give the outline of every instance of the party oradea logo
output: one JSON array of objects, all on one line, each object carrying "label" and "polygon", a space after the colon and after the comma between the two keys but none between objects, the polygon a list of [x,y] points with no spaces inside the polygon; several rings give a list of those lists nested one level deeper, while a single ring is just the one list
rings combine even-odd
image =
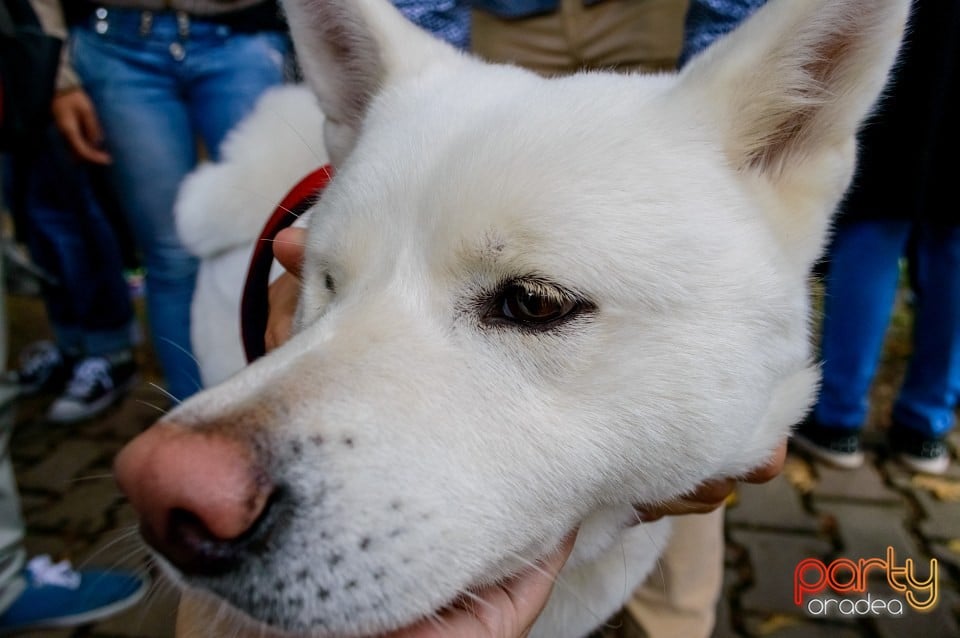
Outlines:
[{"label": "party oradea logo", "polygon": [[[908,558],[898,565],[894,548],[888,546],[885,558],[876,557],[859,559],[839,558],[828,563],[816,558],[807,558],[798,563],[794,572],[794,603],[812,616],[903,616],[908,609],[924,612],[932,610],[939,601],[938,574],[938,560],[929,560],[929,569],[924,569],[919,575],[915,560]],[[891,589],[889,596],[867,591],[870,578],[884,582]]]}]

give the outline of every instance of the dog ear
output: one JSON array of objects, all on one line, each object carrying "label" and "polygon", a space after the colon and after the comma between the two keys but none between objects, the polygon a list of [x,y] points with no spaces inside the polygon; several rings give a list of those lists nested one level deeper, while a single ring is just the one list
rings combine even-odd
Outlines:
[{"label": "dog ear", "polygon": [[725,142],[728,155],[738,169],[755,170],[774,178],[810,158],[849,143],[880,94],[899,47],[910,4],[908,0],[771,0],[741,27],[690,63],[683,75],[683,84],[705,87],[712,95],[709,109],[718,105],[729,135]]},{"label": "dog ear", "polygon": [[316,93],[325,116],[325,141],[333,163],[338,166],[352,149],[371,101],[380,90],[396,79],[414,74],[432,63],[458,55],[453,47],[431,36],[409,21],[386,0],[283,0],[283,5],[304,77]]}]

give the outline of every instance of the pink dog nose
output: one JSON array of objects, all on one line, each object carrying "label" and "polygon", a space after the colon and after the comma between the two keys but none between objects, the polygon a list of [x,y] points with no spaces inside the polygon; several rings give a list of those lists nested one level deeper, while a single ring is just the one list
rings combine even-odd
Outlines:
[{"label": "pink dog nose", "polygon": [[141,517],[141,530],[145,540],[185,573],[223,573],[235,566],[240,551],[258,520],[264,515],[274,487],[263,469],[255,463],[253,451],[240,441],[221,434],[191,430],[166,422],[150,428],[127,445],[116,458],[114,467],[117,483]]}]

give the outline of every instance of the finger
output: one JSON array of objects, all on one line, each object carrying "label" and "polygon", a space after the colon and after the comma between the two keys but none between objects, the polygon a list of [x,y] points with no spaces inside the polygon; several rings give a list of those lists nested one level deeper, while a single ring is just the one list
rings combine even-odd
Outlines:
[{"label": "finger", "polygon": [[408,628],[389,634],[388,638],[484,638],[518,638],[527,634],[544,607],[552,589],[555,578],[571,552],[576,538],[576,531],[567,537],[556,551],[539,563],[537,569],[531,569],[505,584],[484,589],[467,605],[450,608],[432,620],[424,620]]},{"label": "finger", "polygon": [[705,513],[712,512],[724,504],[728,496],[735,489],[737,481],[733,479],[717,479],[703,482],[692,494],[662,504],[654,505],[642,505],[636,507],[637,523],[654,521],[666,516]]},{"label": "finger", "polygon": [[300,281],[290,273],[284,273],[271,285],[268,291],[268,300],[269,310],[264,338],[266,350],[270,351],[281,345],[289,339],[292,331],[292,326],[298,302],[300,289]]},{"label": "finger", "polygon": [[82,133],[79,122],[75,118],[71,118],[60,121],[60,127],[61,131],[75,153],[83,160],[99,164],[106,164],[110,163],[110,156],[103,151],[90,145]]},{"label": "finger", "polygon": [[518,624],[523,630],[520,635],[526,637],[546,605],[555,583],[557,576],[569,557],[575,544],[577,534],[575,530],[566,537],[558,549],[553,553],[540,561],[540,569],[530,571],[505,587],[516,611]]},{"label": "finger", "polygon": [[290,273],[295,277],[300,277],[306,239],[306,230],[302,228],[292,227],[278,232],[273,243],[273,252],[278,262]]},{"label": "finger", "polygon": [[85,148],[83,157],[89,161],[100,164],[107,164],[112,161],[111,156],[103,150],[104,135],[95,111],[91,106],[79,110],[79,124],[85,144]]},{"label": "finger", "polygon": [[752,483],[764,483],[770,481],[781,473],[784,467],[787,453],[787,443],[785,440],[775,451],[768,463],[754,470],[745,476],[742,480]]}]

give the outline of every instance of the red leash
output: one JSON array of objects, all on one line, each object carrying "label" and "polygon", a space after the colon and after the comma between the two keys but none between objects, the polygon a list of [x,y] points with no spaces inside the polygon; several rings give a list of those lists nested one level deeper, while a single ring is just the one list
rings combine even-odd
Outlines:
[{"label": "red leash", "polygon": [[332,177],[334,171],[330,165],[325,165],[303,178],[286,196],[274,211],[266,224],[255,245],[244,288],[240,311],[241,333],[248,364],[266,353],[265,338],[269,308],[268,298],[269,276],[274,257],[273,250],[273,240],[280,231],[290,226],[316,202]]}]

